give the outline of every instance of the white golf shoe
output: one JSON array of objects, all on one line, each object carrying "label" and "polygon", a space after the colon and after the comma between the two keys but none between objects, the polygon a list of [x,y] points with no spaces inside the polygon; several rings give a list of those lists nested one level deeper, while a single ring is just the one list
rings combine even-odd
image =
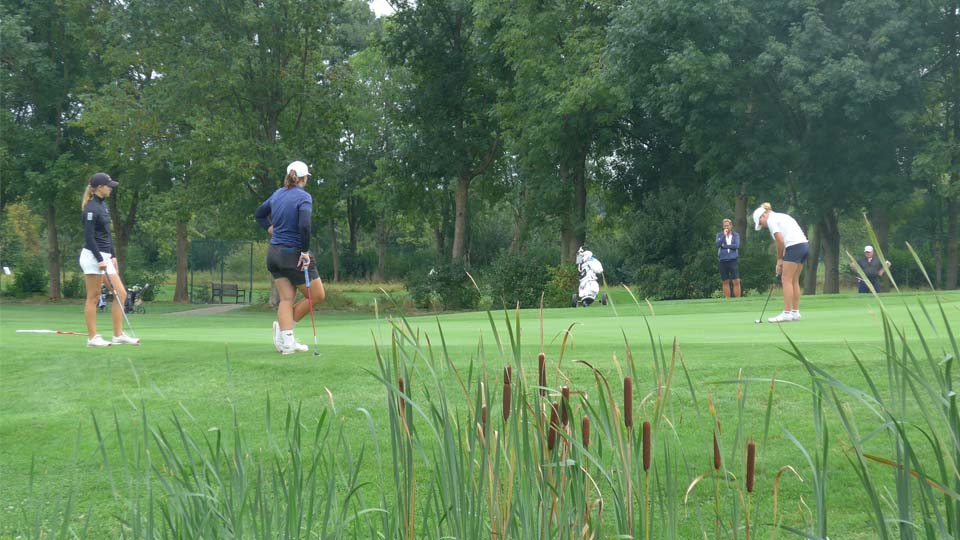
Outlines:
[{"label": "white golf shoe", "polygon": [[793,320],[793,321],[797,321],[801,320],[801,315],[799,311],[791,311],[791,316]]},{"label": "white golf shoe", "polygon": [[283,341],[280,327],[278,321],[273,321],[273,341],[277,352],[283,352]]},{"label": "white golf shoe", "polygon": [[112,338],[112,344],[140,345],[141,343],[139,338],[131,337],[121,332],[121,334]]},{"label": "white golf shoe", "polygon": [[794,320],[790,314],[786,312],[782,312],[776,316],[768,318],[768,322],[775,323],[790,322]]},{"label": "white golf shoe", "polygon": [[299,342],[295,341],[289,348],[285,347],[280,350],[283,355],[288,355],[295,354],[299,352],[309,352],[309,347]]},{"label": "white golf shoe", "polygon": [[107,341],[103,339],[101,335],[97,334],[87,340],[87,347],[108,347],[112,345],[112,343]]}]

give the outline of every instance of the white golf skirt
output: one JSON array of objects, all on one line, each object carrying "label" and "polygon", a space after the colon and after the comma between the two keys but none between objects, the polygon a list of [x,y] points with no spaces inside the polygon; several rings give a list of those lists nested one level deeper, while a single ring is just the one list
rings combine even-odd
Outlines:
[{"label": "white golf skirt", "polygon": [[[102,272],[94,255],[93,252],[86,248],[81,251],[79,258],[79,263],[81,268],[85,274],[101,274]],[[100,252],[102,258],[107,264],[107,273],[113,275],[117,274],[116,268],[114,266],[112,260],[112,255],[108,253]]]}]

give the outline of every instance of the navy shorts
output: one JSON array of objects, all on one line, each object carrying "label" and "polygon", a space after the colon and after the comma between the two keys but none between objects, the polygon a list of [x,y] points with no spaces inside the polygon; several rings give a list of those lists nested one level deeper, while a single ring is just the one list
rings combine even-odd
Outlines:
[{"label": "navy shorts", "polygon": [[787,247],[784,253],[783,260],[786,262],[790,262],[799,264],[803,264],[807,259],[809,252],[809,246],[808,242],[802,242],[804,243],[797,244]]},{"label": "navy shorts", "polygon": [[[297,267],[300,259],[300,248],[274,244],[270,244],[268,248],[267,257],[267,268],[271,273],[273,279],[287,278],[294,286],[305,285],[306,282],[303,270]],[[308,270],[311,282],[319,277],[316,267],[315,261],[311,253]]]},{"label": "navy shorts", "polygon": [[738,261],[735,259],[733,260],[719,261],[719,270],[721,278],[724,281],[739,279]]}]

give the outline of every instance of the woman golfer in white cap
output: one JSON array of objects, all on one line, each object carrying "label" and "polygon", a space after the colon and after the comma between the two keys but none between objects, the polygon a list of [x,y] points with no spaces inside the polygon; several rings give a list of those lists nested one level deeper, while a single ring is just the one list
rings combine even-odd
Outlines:
[{"label": "woman golfer in white cap", "polygon": [[[312,207],[312,197],[304,188],[310,175],[306,163],[295,161],[288,165],[283,187],[274,192],[255,212],[256,220],[271,236],[267,254],[267,268],[271,273],[280,298],[274,329],[274,344],[277,351],[285,355],[309,351],[308,347],[294,339],[294,324],[309,313],[312,305],[320,303],[325,297],[324,289],[309,249],[311,233]],[[307,291],[304,267],[308,271],[310,278],[310,291]],[[304,299],[295,304],[297,288],[303,293]]]},{"label": "woman golfer in white cap", "polygon": [[809,253],[808,239],[794,218],[786,214],[773,212],[769,202],[765,202],[753,212],[753,220],[757,231],[766,226],[775,240],[777,253],[776,273],[782,279],[784,309],[782,313],[767,320],[776,323],[798,321],[801,317],[799,309],[800,301],[800,290],[799,280],[803,265]]},{"label": "woman golfer in white cap", "polygon": [[[84,246],[80,253],[79,263],[85,275],[86,297],[84,308],[84,315],[88,333],[87,347],[105,347],[115,344],[140,345],[140,340],[123,333],[123,306],[126,300],[127,293],[118,273],[110,229],[111,221],[109,210],[104,201],[119,184],[104,173],[96,173],[90,177],[82,198],[84,241]],[[111,341],[106,341],[96,330],[97,305],[101,294],[101,286],[105,283],[104,274],[106,274],[116,299],[111,309],[113,336]]]}]

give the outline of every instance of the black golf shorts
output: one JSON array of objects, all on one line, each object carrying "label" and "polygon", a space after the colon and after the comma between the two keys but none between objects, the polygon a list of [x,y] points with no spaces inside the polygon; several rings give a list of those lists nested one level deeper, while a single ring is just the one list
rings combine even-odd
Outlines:
[{"label": "black golf shorts", "polygon": [[738,260],[727,260],[725,261],[719,261],[719,270],[721,278],[724,281],[739,279]]},{"label": "black golf shorts", "polygon": [[809,245],[807,241],[802,243],[793,245],[786,248],[784,253],[783,260],[786,262],[790,262],[800,264],[804,264],[809,253]]},{"label": "black golf shorts", "polygon": [[[274,244],[270,244],[268,248],[267,257],[267,268],[271,273],[273,279],[287,278],[294,286],[304,285],[306,283],[303,270],[297,267],[300,257],[300,249],[297,247],[293,247]],[[319,277],[316,267],[315,261],[311,253],[308,270],[311,282]]]}]

